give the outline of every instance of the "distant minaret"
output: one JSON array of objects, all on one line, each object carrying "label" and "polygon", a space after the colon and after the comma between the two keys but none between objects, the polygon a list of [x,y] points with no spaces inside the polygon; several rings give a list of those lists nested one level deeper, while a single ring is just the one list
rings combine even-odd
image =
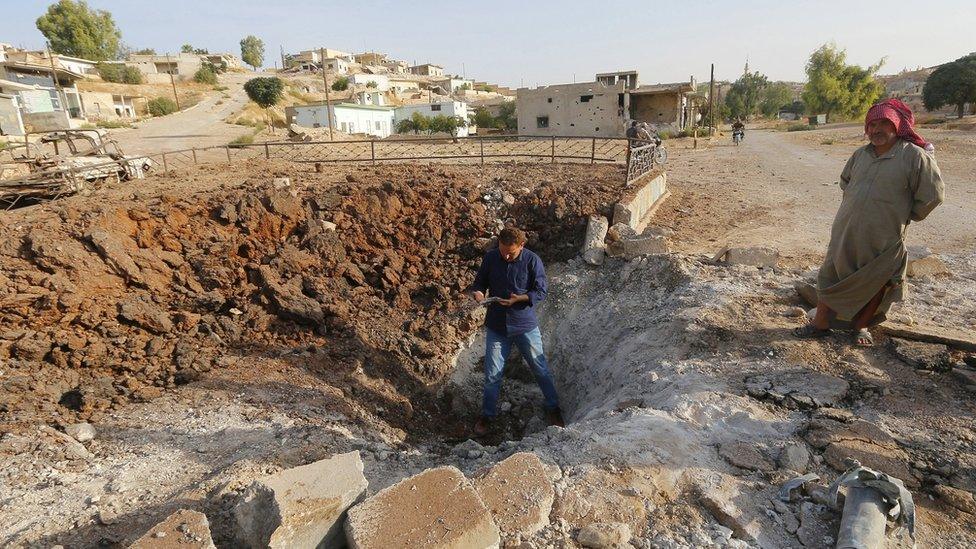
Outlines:
[{"label": "distant minaret", "polygon": [[747,55],[744,67],[744,75],[748,75],[749,73],[749,66],[748,61],[748,57]]}]

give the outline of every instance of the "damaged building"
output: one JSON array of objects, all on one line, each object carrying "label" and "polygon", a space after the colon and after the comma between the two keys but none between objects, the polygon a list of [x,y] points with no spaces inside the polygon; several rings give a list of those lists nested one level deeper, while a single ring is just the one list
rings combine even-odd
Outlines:
[{"label": "damaged building", "polygon": [[667,84],[639,85],[637,70],[597,74],[595,82],[553,85],[536,88],[518,88],[517,95],[518,129],[521,134],[528,135],[624,137],[630,120],[646,122],[659,129],[678,130],[688,127],[692,121],[693,113],[692,95],[695,89],[695,82],[693,78],[686,82]]}]

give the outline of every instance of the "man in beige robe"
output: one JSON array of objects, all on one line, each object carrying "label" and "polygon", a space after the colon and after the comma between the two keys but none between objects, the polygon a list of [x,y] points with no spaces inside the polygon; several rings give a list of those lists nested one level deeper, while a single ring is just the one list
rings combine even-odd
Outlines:
[{"label": "man in beige robe", "polygon": [[945,188],[931,148],[913,129],[914,119],[909,108],[898,100],[891,99],[873,106],[866,117],[865,131],[871,143],[856,150],[843,169],[840,182],[843,198],[832,226],[830,242],[818,278],[818,303],[814,321],[793,331],[800,338],[824,337],[832,328],[852,328],[857,345],[872,345],[873,340],[868,328],[883,321],[892,303],[903,299],[907,257],[905,239],[909,222],[922,220],[943,201]]}]

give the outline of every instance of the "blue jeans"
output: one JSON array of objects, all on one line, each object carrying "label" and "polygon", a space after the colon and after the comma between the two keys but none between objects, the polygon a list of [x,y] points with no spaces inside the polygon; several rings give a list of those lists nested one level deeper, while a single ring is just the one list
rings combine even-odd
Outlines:
[{"label": "blue jeans", "polygon": [[505,364],[513,343],[518,347],[523,357],[532,370],[545,399],[546,409],[558,408],[558,399],[552,376],[548,368],[543,348],[540,329],[537,327],[530,331],[519,335],[511,336],[504,335],[486,327],[485,379],[482,415],[493,418],[496,414],[497,406]]}]

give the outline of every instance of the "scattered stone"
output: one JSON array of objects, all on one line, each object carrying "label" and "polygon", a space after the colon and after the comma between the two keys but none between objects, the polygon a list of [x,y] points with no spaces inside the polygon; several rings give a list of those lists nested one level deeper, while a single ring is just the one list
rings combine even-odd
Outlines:
[{"label": "scattered stone", "polygon": [[577,535],[577,542],[584,547],[595,549],[616,549],[624,547],[628,545],[632,536],[630,528],[627,524],[619,523],[592,523],[582,528]]},{"label": "scattered stone", "polygon": [[94,439],[96,434],[94,427],[90,424],[86,422],[81,423],[72,424],[65,427],[65,433],[67,434],[79,442],[83,443]]},{"label": "scattered stone", "polygon": [[341,544],[343,518],[348,508],[360,501],[364,495],[368,484],[363,474],[363,464],[358,451],[338,455],[256,480],[245,492],[242,500],[234,510],[240,543],[251,548],[329,547]]},{"label": "scattered stone", "polygon": [[667,238],[662,236],[654,235],[637,235],[639,236],[627,237],[609,242],[606,249],[608,254],[615,257],[621,257],[625,259],[632,259],[641,255],[654,254],[664,254],[669,253],[670,249]]},{"label": "scattered stone", "polygon": [[456,467],[440,467],[422,472],[385,489],[349,510],[346,526],[347,541],[351,549],[385,549],[393,547],[422,547],[436,549],[477,549],[498,547],[501,541],[498,528],[495,524],[490,513],[467,478]]},{"label": "scattered stone", "polygon": [[725,262],[732,265],[742,265],[759,267],[764,268],[774,268],[777,264],[779,257],[779,252],[773,248],[765,247],[731,247],[725,253]]},{"label": "scattered stone", "polygon": [[75,460],[84,461],[92,458],[93,454],[82,444],[70,436],[46,425],[41,425],[39,430],[58,442],[65,458],[69,460]]},{"label": "scattered stone", "polygon": [[950,355],[946,345],[922,342],[892,337],[889,340],[889,348],[900,360],[913,367],[919,369],[942,371],[948,371],[951,367]]},{"label": "scattered stone", "polygon": [[482,445],[471,439],[469,439],[455,446],[452,451],[457,456],[463,458],[475,458],[479,457],[484,454],[485,449]]},{"label": "scattered stone", "polygon": [[755,398],[772,401],[791,409],[801,409],[805,410],[832,406],[844,399],[849,390],[848,382],[840,378],[807,370],[793,371],[770,375],[763,374],[750,377],[745,380],[748,393]]},{"label": "scattered stone", "polygon": [[137,296],[120,302],[118,306],[119,313],[119,317],[123,320],[156,334],[164,334],[172,331],[173,327],[172,321],[168,315],[154,304],[141,297]]},{"label": "scattered stone", "polygon": [[497,525],[504,535],[517,535],[528,536],[547,526],[555,495],[554,489],[546,473],[544,465],[535,453],[516,453],[481,473],[473,479],[474,486],[485,505],[491,512]]},{"label": "scattered stone", "polygon": [[273,179],[272,183],[273,189],[277,190],[290,187],[291,183],[290,178],[286,177],[278,177]]},{"label": "scattered stone", "polygon": [[110,267],[119,275],[131,282],[141,284],[143,280],[141,271],[122,243],[113,235],[107,231],[100,229],[92,230],[86,237],[93,244],[105,262]]},{"label": "scattered stone", "polygon": [[772,471],[776,468],[771,461],[767,458],[752,444],[741,442],[723,443],[719,449],[719,453],[727,462],[736,467],[748,470]]},{"label": "scattered stone", "polygon": [[144,535],[131,545],[129,549],[216,549],[211,536],[209,521],[204,514],[196,511],[181,509],[172,514],[163,521],[152,528]]},{"label": "scattered stone", "polygon": [[585,236],[581,251],[583,260],[592,265],[602,265],[605,258],[606,248],[605,239],[608,231],[609,223],[606,217],[593,215],[589,217]]},{"label": "scattered stone", "polygon": [[515,196],[507,192],[502,193],[502,202],[507,206],[512,206],[515,204],[516,200]]},{"label": "scattered stone", "polygon": [[799,527],[796,532],[797,537],[804,546],[812,548],[832,547],[834,543],[833,533],[837,531],[838,526],[836,517],[826,506],[809,502],[803,502],[800,506]]},{"label": "scattered stone", "polygon": [[950,271],[947,265],[936,255],[929,255],[919,259],[909,261],[907,268],[907,276],[915,278],[949,274]]},{"label": "scattered stone", "polygon": [[791,470],[801,474],[805,473],[808,469],[810,458],[810,454],[805,445],[793,442],[786,445],[782,450],[778,459],[778,463],[781,469]]},{"label": "scattered stone", "polygon": [[795,282],[794,287],[800,297],[809,305],[815,307],[819,301],[817,289],[815,285],[805,280]]}]

